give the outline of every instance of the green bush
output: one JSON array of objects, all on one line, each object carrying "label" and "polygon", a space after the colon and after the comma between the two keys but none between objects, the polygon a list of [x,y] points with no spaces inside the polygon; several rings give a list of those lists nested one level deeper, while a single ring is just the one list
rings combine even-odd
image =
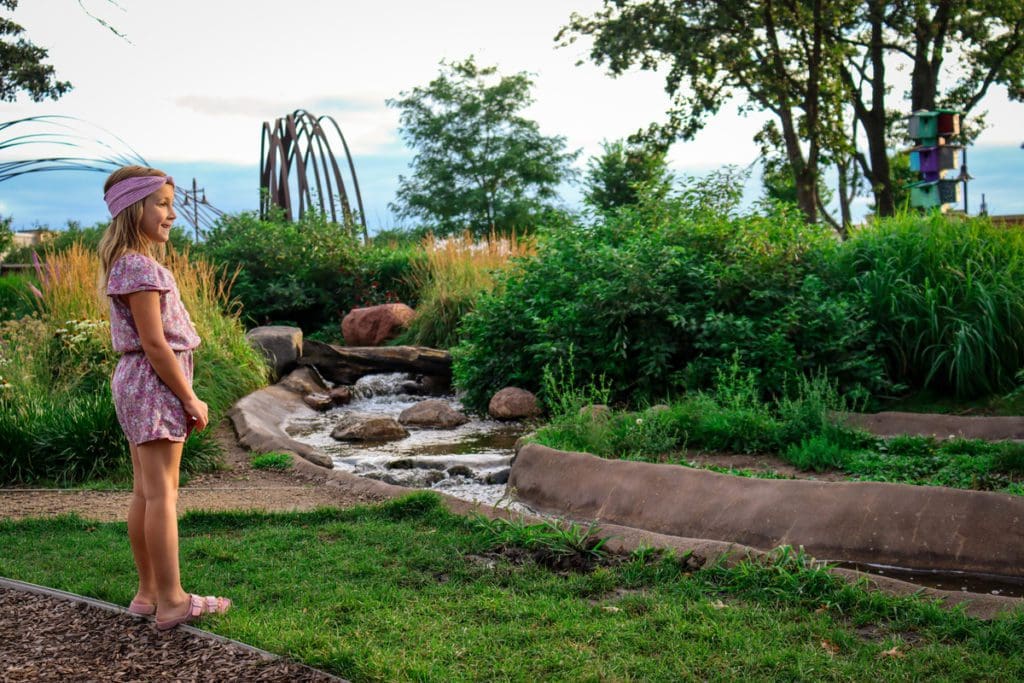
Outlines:
[{"label": "green bush", "polygon": [[739,215],[735,179],[715,176],[683,187],[683,191],[667,198],[652,198],[599,219],[595,225],[570,223],[541,230],[537,254],[501,279],[494,293],[484,295],[463,322],[463,342],[453,349],[455,383],[466,391],[466,406],[482,412],[493,392],[509,384],[538,391],[543,367],[574,349],[581,382],[602,375],[608,380],[615,400],[639,404],[656,401],[681,390],[711,386],[716,373],[738,352],[744,369],[754,370],[759,393],[781,396],[788,378],[825,369],[843,391],[877,391],[887,386],[881,360],[874,355],[872,329],[858,291],[835,285],[833,263],[836,246],[827,228],[808,226],[800,215],[782,207]]},{"label": "green bush", "polygon": [[856,232],[843,248],[836,265],[862,297],[877,330],[878,348],[885,358],[891,375],[912,388],[924,387],[961,397],[973,397],[1012,389],[1015,375],[1024,361],[1024,257],[1024,233],[994,226],[985,218],[954,218],[932,214],[923,216],[909,215],[883,221]]},{"label": "green bush", "polygon": [[[3,259],[9,263],[33,263],[32,254],[34,253],[42,260],[47,253],[63,253],[77,243],[92,252],[96,252],[101,238],[109,222],[100,222],[93,225],[84,227],[78,221],[69,221],[64,229],[52,231],[52,238],[38,245],[28,245],[14,249]],[[192,246],[192,240],[188,229],[181,226],[173,226],[170,235],[170,245],[180,251]]]},{"label": "green bush", "polygon": [[323,214],[308,211],[303,218],[294,222],[286,220],[279,210],[263,221],[254,212],[223,216],[208,233],[205,242],[195,248],[198,252],[229,274],[237,272],[231,294],[242,304],[243,319],[248,326],[276,323],[297,325],[309,333],[330,339],[345,314],[354,307],[401,301],[415,305],[415,293],[403,284],[416,250],[412,247],[363,247],[344,226],[328,221]]}]

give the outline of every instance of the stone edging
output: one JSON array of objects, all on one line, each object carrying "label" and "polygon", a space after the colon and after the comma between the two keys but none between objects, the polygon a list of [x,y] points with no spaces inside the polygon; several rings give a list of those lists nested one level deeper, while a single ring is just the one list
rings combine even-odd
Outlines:
[{"label": "stone edging", "polygon": [[[0,587],[16,591],[32,593],[43,596],[82,604],[135,619],[142,618],[131,613],[125,608],[115,604],[61,590],[12,579],[0,577]],[[249,652],[269,661],[275,661],[285,659],[279,655],[257,648],[251,645],[185,624],[174,627],[174,631],[184,632],[203,639],[228,645]],[[294,660],[290,660],[293,665],[341,683],[348,683],[346,680],[308,666]]]}]

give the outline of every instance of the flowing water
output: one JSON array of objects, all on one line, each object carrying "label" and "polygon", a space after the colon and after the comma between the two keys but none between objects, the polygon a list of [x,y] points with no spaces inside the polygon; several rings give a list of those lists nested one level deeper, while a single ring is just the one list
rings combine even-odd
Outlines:
[{"label": "flowing water", "polygon": [[[404,486],[437,490],[462,499],[535,513],[528,508],[508,500],[505,483],[507,479],[515,441],[527,431],[523,424],[476,419],[454,429],[407,428],[411,435],[400,440],[380,442],[341,442],[331,437],[331,432],[340,418],[348,412],[397,418],[402,411],[427,398],[402,393],[401,386],[412,378],[406,372],[364,376],[353,387],[353,402],[321,413],[306,408],[296,412],[285,426],[291,437],[315,447],[331,457],[335,467],[366,477]],[[1024,597],[1024,585],[1016,579],[949,571],[942,572],[918,571],[880,565],[838,562],[842,566],[937,588]],[[440,397],[457,410],[463,409],[455,396]]]},{"label": "flowing water", "polygon": [[[515,441],[527,431],[523,424],[471,418],[470,422],[453,429],[435,429],[406,426],[411,435],[400,440],[368,442],[342,442],[331,437],[332,430],[342,416],[351,413],[398,418],[402,411],[429,397],[414,396],[402,393],[401,386],[412,378],[406,372],[364,376],[353,386],[353,402],[321,413],[304,408],[294,414],[284,427],[292,438],[315,447],[331,457],[335,467],[358,475],[408,487],[431,489],[487,505],[506,505],[506,485]],[[456,410],[463,410],[455,396],[440,396]]]}]

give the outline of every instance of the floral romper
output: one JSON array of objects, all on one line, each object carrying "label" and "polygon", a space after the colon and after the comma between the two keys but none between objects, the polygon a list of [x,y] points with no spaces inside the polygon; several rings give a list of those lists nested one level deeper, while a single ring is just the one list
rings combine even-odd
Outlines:
[{"label": "floral romper", "polygon": [[108,277],[107,294],[110,298],[110,324],[114,351],[122,354],[114,372],[111,385],[116,413],[129,442],[136,444],[159,439],[182,442],[192,427],[181,402],[158,376],[144,352],[132,314],[125,295],[140,291],[156,291],[160,293],[160,309],[164,335],[190,384],[193,376],[192,350],[201,343],[182,301],[172,274],[154,260],[140,253],[129,252],[118,259],[112,266]]}]

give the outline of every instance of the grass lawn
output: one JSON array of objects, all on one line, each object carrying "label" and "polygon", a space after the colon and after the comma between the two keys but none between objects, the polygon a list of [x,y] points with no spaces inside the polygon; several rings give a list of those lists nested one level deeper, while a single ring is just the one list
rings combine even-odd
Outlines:
[{"label": "grass lawn", "polygon": [[[237,606],[225,616],[207,621],[205,628],[357,681],[566,680],[1024,680],[1024,613],[983,623],[916,598],[890,598],[846,585],[794,553],[780,552],[773,562],[692,568],[678,558],[643,552],[607,561],[588,573],[556,572],[522,554],[497,550],[484,525],[446,512],[433,494],[421,493],[375,507],[283,514],[190,513],[181,522],[183,581],[189,591],[230,596]],[[135,588],[125,525],[67,518],[0,522],[0,574],[126,605]]]}]

